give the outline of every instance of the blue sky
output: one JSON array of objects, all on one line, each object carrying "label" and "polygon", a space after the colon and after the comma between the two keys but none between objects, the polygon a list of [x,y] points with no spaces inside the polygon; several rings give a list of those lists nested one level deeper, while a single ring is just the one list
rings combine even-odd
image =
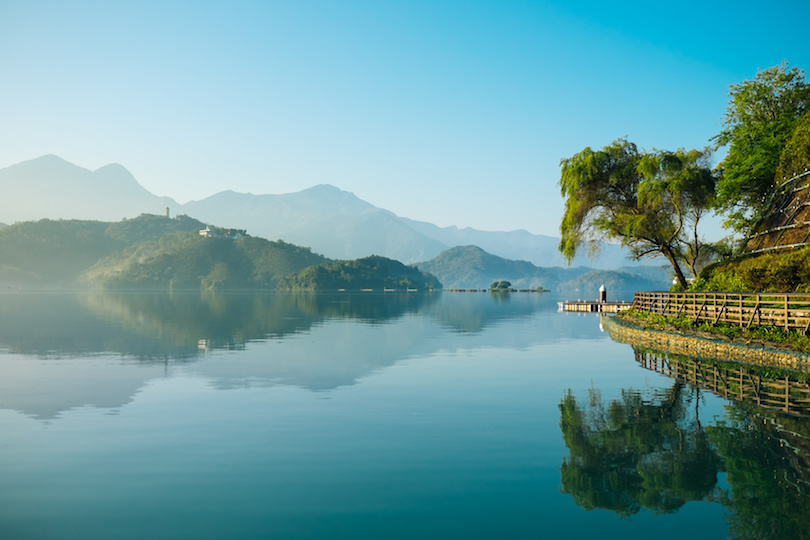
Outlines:
[{"label": "blue sky", "polygon": [[327,182],[402,216],[436,223],[489,230],[523,230],[556,236],[563,206],[557,185],[560,160],[588,147],[601,147],[624,135],[644,149],[703,148],[719,130],[730,84],[753,78],[757,71],[786,61],[802,69],[810,69],[810,46],[796,26],[810,17],[808,2],[684,2],[654,5],[648,2],[392,1],[139,2],[4,0],[0,5],[0,168],[50,153],[92,170],[112,162],[123,164],[148,190],[186,203],[227,189],[258,194],[293,192]]}]

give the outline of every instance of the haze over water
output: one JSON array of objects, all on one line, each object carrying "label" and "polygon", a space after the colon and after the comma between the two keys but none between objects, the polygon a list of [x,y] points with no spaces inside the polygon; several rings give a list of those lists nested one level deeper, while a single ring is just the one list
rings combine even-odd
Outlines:
[{"label": "haze over water", "polygon": [[[540,294],[321,294],[113,295],[81,294],[4,294],[0,306],[0,526],[3,538],[428,538],[557,537],[651,538],[795,537],[807,520],[806,421],[739,405],[641,367],[631,346],[611,341],[596,316],[556,313],[556,297]],[[786,432],[796,437],[785,451]]]}]

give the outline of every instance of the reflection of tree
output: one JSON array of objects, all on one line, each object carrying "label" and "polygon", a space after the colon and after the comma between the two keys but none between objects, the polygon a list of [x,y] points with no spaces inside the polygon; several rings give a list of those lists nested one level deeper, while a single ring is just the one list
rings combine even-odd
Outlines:
[{"label": "reflection of tree", "polygon": [[[716,482],[719,460],[699,422],[697,411],[699,397],[697,389],[690,393],[682,383],[676,382],[670,389],[647,400],[638,392],[624,390],[620,399],[604,404],[598,391],[591,389],[589,403],[582,407],[569,390],[559,406],[561,414],[560,426],[570,455],[561,465],[562,491],[573,496],[577,504],[588,510],[599,508],[610,510],[626,517],[644,508],[660,513],[676,512],[687,501],[703,500],[712,495]],[[692,401],[695,407],[694,416],[687,409]]]},{"label": "reflection of tree", "polygon": [[737,538],[754,539],[810,539],[810,440],[807,420],[769,413],[755,412],[748,406],[734,405],[730,407],[728,417],[716,426],[707,429],[711,440],[724,458],[729,490],[722,490],[719,499],[729,511],[730,532]]},{"label": "reflection of tree", "polygon": [[[810,423],[807,416],[808,406],[805,392],[806,384],[798,373],[772,368],[759,368],[743,365],[713,365],[692,357],[647,350],[634,346],[637,361],[644,367],[672,377],[685,378],[720,395],[735,396],[735,401],[728,405],[726,417],[706,429],[709,439],[723,460],[729,490],[720,490],[717,499],[724,504],[729,512],[730,531],[738,538],[810,538]],[[774,411],[776,407],[789,409],[797,415]],[[757,407],[754,403],[765,405],[769,408]]]}]

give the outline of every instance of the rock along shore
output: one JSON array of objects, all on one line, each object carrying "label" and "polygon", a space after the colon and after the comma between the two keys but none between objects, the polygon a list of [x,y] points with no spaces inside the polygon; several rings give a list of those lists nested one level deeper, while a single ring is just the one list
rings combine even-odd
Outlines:
[{"label": "rock along shore", "polygon": [[810,372],[810,355],[797,352],[747,344],[735,343],[703,336],[697,336],[681,333],[675,333],[658,330],[641,328],[627,321],[608,316],[602,316],[602,323],[612,339],[618,342],[665,351],[670,353],[723,361],[730,361],[754,365],[773,367],[802,372]]}]

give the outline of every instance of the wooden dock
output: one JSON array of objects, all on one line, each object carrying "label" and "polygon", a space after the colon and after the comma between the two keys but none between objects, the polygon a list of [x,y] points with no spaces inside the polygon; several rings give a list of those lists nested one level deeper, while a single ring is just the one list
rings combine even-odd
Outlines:
[{"label": "wooden dock", "polygon": [[558,302],[558,311],[571,312],[609,313],[617,313],[629,309],[634,304],[631,302],[610,302],[588,301],[579,301],[566,301]]}]

